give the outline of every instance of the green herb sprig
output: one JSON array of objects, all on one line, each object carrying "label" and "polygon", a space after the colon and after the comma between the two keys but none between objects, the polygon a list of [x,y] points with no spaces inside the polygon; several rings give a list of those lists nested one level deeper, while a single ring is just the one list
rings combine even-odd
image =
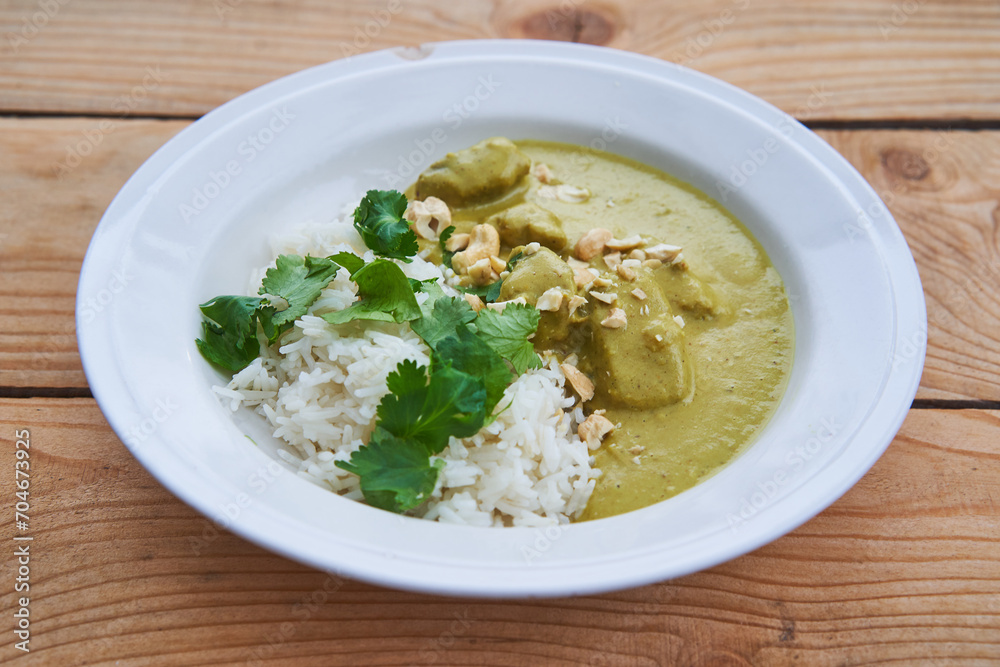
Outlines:
[{"label": "green herb sprig", "polygon": [[[402,362],[387,377],[388,392],[377,407],[377,423],[368,443],[336,465],[359,476],[361,489],[369,505],[396,512],[410,511],[425,502],[434,489],[443,461],[433,458],[447,447],[451,437],[470,437],[490,421],[506,389],[520,373],[542,365],[528,338],[537,330],[540,314],[534,307],[510,303],[501,311],[483,309],[477,314],[464,298],[447,296],[437,282],[408,279],[394,260],[408,262],[419,251],[415,234],[403,218],[408,201],[399,191],[369,191],[354,212],[354,224],[365,243],[379,257],[369,262],[349,252],[324,258],[281,255],[265,277],[258,297],[221,296],[201,305],[204,336],[195,342],[206,359],[236,373],[260,355],[259,330],[271,345],[313,304],[342,266],[358,286],[358,300],[345,309],[321,315],[335,326],[356,320],[407,322],[430,348],[430,365],[422,367],[411,361]],[[492,302],[498,298],[501,280],[473,292]],[[280,297],[289,305],[278,311],[270,297]],[[441,247],[454,227],[443,232]],[[426,294],[418,305],[417,294]]]}]

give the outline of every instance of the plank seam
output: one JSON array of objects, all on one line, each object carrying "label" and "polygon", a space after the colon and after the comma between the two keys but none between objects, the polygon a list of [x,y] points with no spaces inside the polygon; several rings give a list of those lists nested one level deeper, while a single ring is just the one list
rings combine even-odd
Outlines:
[{"label": "plank seam", "polygon": [[987,410],[1000,410],[1000,401],[996,400],[973,400],[951,399],[915,399],[911,405],[911,409],[917,410],[926,409],[940,409],[949,410],[964,409]]},{"label": "plank seam", "polygon": [[28,399],[39,398],[93,398],[93,395],[89,387],[32,387],[0,386],[0,398]]},{"label": "plank seam", "polygon": [[[993,131],[1000,130],[1000,118],[978,119],[967,118],[879,119],[819,119],[799,120],[811,130],[867,131],[888,130],[963,131]],[[37,118],[42,119],[104,119],[150,121],[198,121],[203,115],[191,114],[154,114],[150,113],[121,115],[97,111],[93,112],[81,111],[44,111],[6,110],[0,109],[0,118],[19,119]]]},{"label": "plank seam", "polygon": [[1000,130],[1000,119],[947,119],[928,118],[924,119],[879,119],[861,120],[816,119],[799,121],[812,130],[868,131],[889,130],[957,131],[991,131]]}]

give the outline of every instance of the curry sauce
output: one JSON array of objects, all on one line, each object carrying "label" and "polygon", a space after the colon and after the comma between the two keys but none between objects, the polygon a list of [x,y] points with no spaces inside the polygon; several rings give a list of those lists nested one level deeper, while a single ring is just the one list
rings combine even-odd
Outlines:
[{"label": "curry sauce", "polygon": [[[791,369],[794,327],[783,282],[760,245],[740,222],[708,196],[660,171],[627,158],[582,147],[545,141],[491,139],[443,158],[423,174],[408,194],[413,198],[439,197],[448,204],[456,234],[467,234],[483,223],[498,229],[501,259],[507,264],[499,299],[505,301],[521,298],[535,306],[546,292],[566,295],[555,309],[544,310],[534,342],[536,349],[570,361],[594,383],[594,396],[583,404],[585,413],[601,413],[616,426],[593,453],[602,474],[581,520],[607,517],[647,506],[680,493],[719,470],[752,442],[776,409]],[[594,229],[608,230],[622,250],[605,249],[582,261],[579,240]],[[443,256],[436,241],[422,241],[429,259],[440,262]],[[663,261],[646,257],[651,248],[668,249]]]}]

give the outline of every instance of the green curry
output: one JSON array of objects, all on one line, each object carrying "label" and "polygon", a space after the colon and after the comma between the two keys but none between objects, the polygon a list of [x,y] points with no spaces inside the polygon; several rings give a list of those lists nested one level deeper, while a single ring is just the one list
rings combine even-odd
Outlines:
[{"label": "green curry", "polygon": [[[602,414],[616,426],[594,454],[602,474],[582,519],[607,517],[649,505],[679,494],[720,469],[755,438],[778,405],[789,373],[793,346],[793,323],[781,277],[746,228],[706,195],[653,168],[619,156],[561,143],[494,138],[446,156],[423,173],[409,193],[411,200],[436,197],[448,204],[456,237],[472,233],[471,249],[484,223],[497,230],[503,269],[499,301],[519,299],[538,306],[544,295],[557,293],[558,307],[545,309],[533,343],[539,352],[548,351],[572,362],[593,384],[593,397],[583,403],[585,412]],[[471,257],[485,273],[459,266],[460,282],[489,282],[490,265]],[[436,239],[421,242],[435,262],[443,259]],[[597,237],[598,251],[591,256],[585,238]],[[614,238],[590,233],[596,229],[608,229]],[[588,268],[598,280],[588,283]]]}]

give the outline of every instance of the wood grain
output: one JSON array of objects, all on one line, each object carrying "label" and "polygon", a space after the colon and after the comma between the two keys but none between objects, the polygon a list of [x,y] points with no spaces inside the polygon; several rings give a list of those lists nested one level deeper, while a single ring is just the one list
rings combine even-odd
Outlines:
[{"label": "wood grain", "polygon": [[885,131],[877,132],[819,132],[862,173],[887,205],[900,225],[918,265],[928,308],[928,353],[918,399],[958,399],[971,398],[1000,400],[1000,140],[1000,134],[975,132],[930,133],[911,131]]},{"label": "wood grain", "polygon": [[[83,258],[96,225],[118,190],[145,159],[188,123],[184,121],[116,121],[108,131],[102,131],[100,119],[0,119],[0,189],[6,197],[0,214],[0,387],[87,387],[76,346],[74,317],[76,289]],[[74,152],[81,157],[79,163],[68,159]]]},{"label": "wood grain", "polygon": [[[472,0],[443,7],[432,0],[306,0],[288,3],[271,0],[188,0],[135,3],[124,0],[11,0],[0,5],[0,111],[119,115],[197,116],[246,91],[283,75],[356,53],[439,40],[522,37],[585,41],[638,52],[692,67],[740,86],[800,117],[820,119],[990,119],[1000,118],[1000,6],[993,0],[851,0],[834,4],[823,0],[583,0]],[[818,90],[826,99],[822,105],[809,106]]]},{"label": "wood grain", "polygon": [[[851,665],[887,662],[910,664],[994,664],[1000,657],[1000,528],[996,499],[1000,497],[1000,412],[912,410],[899,436],[870,473],[831,508],[789,535],[746,556],[699,574],[619,593],[567,599],[504,602],[443,598],[388,590],[326,575],[269,553],[220,530],[161,488],[119,443],[90,399],[0,399],[0,459],[5,470],[13,470],[13,430],[29,428],[32,441],[31,654],[21,655],[6,641],[0,650],[0,662],[19,665],[471,665]],[[0,475],[0,495],[12,498],[13,474]],[[6,586],[0,596],[4,610],[14,606],[13,594]],[[0,628],[10,638],[12,618],[5,613]],[[9,555],[2,560],[5,576],[12,572]],[[13,526],[3,523],[8,545]]]},{"label": "wood grain", "polygon": [[[62,169],[68,150],[74,149],[101,125],[98,119],[0,119],[0,154],[10,157],[0,162],[0,191],[10,194],[8,205],[0,209],[0,387],[87,387],[76,350],[73,318],[77,277],[89,239],[106,206],[130,175],[158,146],[188,124],[184,121],[119,121],[73,170]],[[918,398],[1000,400],[1000,132],[843,131],[820,133],[859,169],[889,204],[916,257],[928,299],[930,352]]]},{"label": "wood grain", "polygon": [[[124,449],[91,399],[1,398],[5,395],[74,395],[88,391],[76,348],[73,317],[79,268],[94,228],[116,192],[147,157],[195,117],[276,77],[355,53],[449,39],[524,37],[605,44],[688,65],[747,89],[800,118],[835,127],[999,127],[1000,117],[1000,4],[993,0],[582,0],[474,0],[445,4],[424,0],[7,0],[0,4],[0,208],[0,462],[0,494],[9,510],[14,502],[14,431],[31,430],[31,654],[13,649],[14,557],[0,559],[3,576],[0,663],[32,667],[92,665],[483,665],[694,666],[899,664],[904,665],[1000,665],[1000,411],[915,410],[876,467],[831,508],[775,543],[706,572],[614,594],[534,601],[464,600],[398,592],[328,575],[276,556],[218,528],[163,489]],[[1000,132],[856,130],[819,133],[857,167],[890,206],[915,256],[927,296],[929,352],[918,398],[1000,401]],[[0,537],[10,546],[15,525],[5,522]]]}]

